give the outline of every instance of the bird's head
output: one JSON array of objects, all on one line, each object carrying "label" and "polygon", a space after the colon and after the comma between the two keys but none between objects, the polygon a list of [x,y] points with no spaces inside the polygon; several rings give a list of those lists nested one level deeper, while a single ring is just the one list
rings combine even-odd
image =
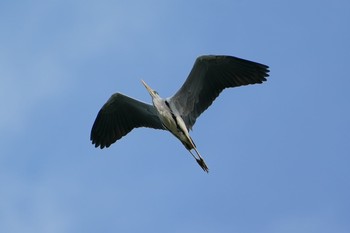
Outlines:
[{"label": "bird's head", "polygon": [[153,98],[151,99],[160,98],[158,93],[147,85],[143,80],[141,80],[143,84],[151,96]]}]

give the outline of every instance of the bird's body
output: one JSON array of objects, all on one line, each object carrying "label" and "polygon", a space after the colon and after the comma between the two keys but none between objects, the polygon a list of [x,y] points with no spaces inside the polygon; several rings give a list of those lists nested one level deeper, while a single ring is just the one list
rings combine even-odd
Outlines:
[{"label": "bird's body", "polygon": [[[206,110],[220,93],[225,88],[265,82],[269,72],[268,66],[234,57],[228,56],[200,56],[196,61],[187,79],[183,85],[173,97],[163,99],[143,81],[142,82],[152,98],[153,106],[131,98],[119,93],[114,94],[100,110],[93,125],[90,138],[97,148],[99,145],[101,148],[108,147],[117,140],[124,136],[134,128],[141,127],[147,127],[167,130],[177,137],[196,160],[203,170],[208,172],[208,167],[199,153],[189,133],[197,118],[202,112]],[[192,153],[192,149],[196,152],[196,156]]]},{"label": "bird's body", "polygon": [[174,135],[184,144],[187,149],[193,149],[193,142],[192,142],[185,124],[179,113],[175,107],[174,105],[170,106],[169,101],[170,100],[164,99],[158,99],[160,100],[155,100],[154,99],[153,104],[157,110],[159,118],[162,123],[163,126]]},{"label": "bird's body", "polygon": [[[200,155],[192,139],[189,134],[188,130],[179,112],[176,107],[173,103],[170,98],[165,99],[161,99],[158,94],[156,94],[152,99],[153,104],[157,111],[160,120],[165,129],[169,131],[176,137],[180,140],[185,147],[197,161],[204,171],[208,172],[208,168],[203,159]],[[143,81],[142,81],[145,86],[147,90],[152,91],[152,89]],[[190,151],[194,149],[198,157],[198,158]]]}]

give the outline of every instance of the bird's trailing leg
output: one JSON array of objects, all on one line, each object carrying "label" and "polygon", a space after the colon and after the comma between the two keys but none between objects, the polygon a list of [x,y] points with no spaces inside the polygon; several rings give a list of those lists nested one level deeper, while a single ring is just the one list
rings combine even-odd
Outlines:
[{"label": "bird's trailing leg", "polygon": [[208,173],[209,171],[209,169],[206,164],[204,160],[200,155],[197,149],[196,148],[195,146],[194,148],[193,148],[198,156],[198,158],[193,154],[191,150],[188,151],[191,153],[191,154],[195,159],[200,166],[204,171]]},{"label": "bird's trailing leg", "polygon": [[[181,141],[191,154],[192,155],[203,170],[208,173],[209,171],[209,169],[206,164],[204,160],[201,156],[197,149],[196,150],[196,146],[192,139],[187,132],[187,134],[186,136],[188,140],[187,139],[187,143],[180,139]],[[192,149],[195,150],[196,154],[197,154],[198,158],[192,153]]]}]

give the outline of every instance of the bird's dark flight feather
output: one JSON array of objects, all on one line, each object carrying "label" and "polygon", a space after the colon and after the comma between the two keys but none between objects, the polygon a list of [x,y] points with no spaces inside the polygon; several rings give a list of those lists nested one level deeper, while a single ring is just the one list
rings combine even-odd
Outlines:
[{"label": "bird's dark flight feather", "polygon": [[223,89],[227,88],[259,83],[266,81],[266,77],[268,77],[269,67],[265,65],[250,61],[230,56],[202,56],[197,58],[193,67],[188,77],[182,86],[170,100],[178,110],[189,130],[195,123],[197,118],[207,109],[221,92]]},{"label": "bird's dark flight feather", "polygon": [[148,127],[158,129],[164,129],[155,109],[153,105],[150,105],[131,98],[120,93],[116,93],[111,96],[107,102],[103,105],[96,118],[91,131],[90,139],[95,146],[101,148],[108,147],[117,140],[123,137],[133,129],[139,127]]}]

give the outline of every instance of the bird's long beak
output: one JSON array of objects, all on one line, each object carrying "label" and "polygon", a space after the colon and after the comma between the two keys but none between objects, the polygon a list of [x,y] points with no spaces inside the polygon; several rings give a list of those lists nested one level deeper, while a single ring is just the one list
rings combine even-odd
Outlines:
[{"label": "bird's long beak", "polygon": [[155,95],[153,89],[148,86],[143,80],[141,80],[143,84],[151,96],[154,97]]}]

